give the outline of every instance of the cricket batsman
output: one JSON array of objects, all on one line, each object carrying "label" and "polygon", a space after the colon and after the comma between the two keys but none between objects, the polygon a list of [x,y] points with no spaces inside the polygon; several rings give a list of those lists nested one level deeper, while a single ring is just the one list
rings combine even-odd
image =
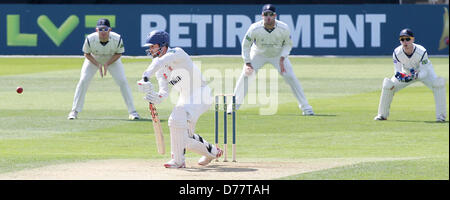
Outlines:
[{"label": "cricket batsman", "polygon": [[402,29],[399,35],[400,46],[396,47],[393,53],[394,75],[392,78],[385,78],[383,82],[381,95],[379,105],[378,114],[373,120],[387,120],[389,113],[390,107],[394,94],[409,85],[415,82],[420,81],[432,90],[434,96],[436,113],[436,122],[444,122],[446,119],[446,95],[445,82],[444,78],[437,76],[433,68],[431,61],[429,60],[427,51],[423,46],[414,43],[415,40],[413,32],[409,29]]},{"label": "cricket batsman", "polygon": [[[195,126],[200,116],[209,109],[212,103],[211,89],[206,83],[199,69],[195,65],[187,53],[182,49],[177,47],[173,48],[169,48],[169,34],[161,30],[151,31],[146,40],[145,46],[149,48],[146,52],[154,58],[151,63],[143,74],[143,79],[137,82],[139,90],[146,93],[145,100],[156,105],[160,103],[169,96],[169,84],[174,89],[180,93],[179,98],[177,103],[169,117],[168,124],[170,130],[171,144],[171,153],[172,159],[163,165],[167,168],[185,168],[185,151],[188,150],[203,155],[198,162],[199,165],[208,165],[213,159],[218,158],[223,154],[222,150],[209,143],[199,135],[195,133]],[[158,93],[153,89],[153,85],[148,80],[155,75],[159,88]]]},{"label": "cricket batsman", "polygon": [[[299,107],[302,111],[303,115],[314,115],[313,109],[309,104],[304,94],[303,89],[294,72],[288,56],[292,48],[292,42],[289,27],[283,22],[276,19],[277,14],[274,6],[270,4],[265,4],[262,9],[262,20],[255,23],[250,26],[242,42],[242,57],[244,61],[243,71],[236,84],[234,94],[236,97],[236,110],[241,106],[248,91],[248,84],[257,72],[264,64],[269,63],[276,68],[290,87],[299,104]],[[232,113],[231,107],[228,107],[227,113]]]}]

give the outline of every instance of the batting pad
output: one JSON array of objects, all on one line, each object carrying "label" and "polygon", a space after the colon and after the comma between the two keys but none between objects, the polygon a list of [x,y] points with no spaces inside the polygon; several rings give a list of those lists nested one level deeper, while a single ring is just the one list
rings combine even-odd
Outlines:
[{"label": "batting pad", "polygon": [[433,93],[435,101],[436,111],[436,117],[438,120],[441,119],[445,119],[446,117],[446,100],[445,85],[445,81],[443,78],[439,77],[433,82]]},{"label": "batting pad", "polygon": [[390,79],[386,78],[385,78],[383,82],[382,92],[381,93],[378,111],[378,115],[382,116],[386,119],[389,115],[390,106],[393,99],[394,93],[394,84]]},{"label": "batting pad", "polygon": [[180,106],[176,106],[169,117],[168,123],[170,131],[171,139],[171,150],[172,156],[176,163],[179,164],[184,163],[185,159],[184,154],[188,132],[187,112],[186,112],[184,108]]},{"label": "batting pad", "polygon": [[186,145],[187,149],[188,150],[201,155],[208,157],[215,157],[216,153],[217,155],[217,148],[210,144],[200,136],[197,134],[193,134],[192,137],[188,137],[186,141]]},{"label": "batting pad", "polygon": [[184,107],[180,106],[176,106],[169,117],[168,122],[168,126],[171,127],[183,129],[187,130],[189,128],[188,125],[187,113]]},{"label": "batting pad", "polygon": [[185,159],[184,155],[185,147],[185,137],[186,137],[188,133],[186,128],[183,128],[169,127],[170,131],[171,143],[171,153],[172,157],[178,165],[184,163]]}]

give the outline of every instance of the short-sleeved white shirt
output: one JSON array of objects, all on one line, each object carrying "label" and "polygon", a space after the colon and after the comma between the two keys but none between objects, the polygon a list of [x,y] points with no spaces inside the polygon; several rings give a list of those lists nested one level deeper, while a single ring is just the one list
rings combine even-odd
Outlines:
[{"label": "short-sleeved white shirt", "polygon": [[121,54],[125,52],[123,41],[121,36],[118,34],[114,32],[110,32],[109,37],[108,43],[104,45],[100,43],[98,32],[94,32],[86,37],[84,44],[82,49],[84,53],[90,53],[99,63],[104,64],[111,58],[114,54],[119,53]]},{"label": "short-sleeved white shirt", "polygon": [[394,68],[395,72],[400,72],[408,74],[410,73],[410,69],[412,68],[416,71],[421,71],[420,66],[423,65],[429,64],[430,62],[428,58],[427,50],[422,46],[417,44],[412,44],[414,45],[414,49],[412,55],[406,55],[403,49],[402,45],[399,46],[394,50],[393,55]]}]

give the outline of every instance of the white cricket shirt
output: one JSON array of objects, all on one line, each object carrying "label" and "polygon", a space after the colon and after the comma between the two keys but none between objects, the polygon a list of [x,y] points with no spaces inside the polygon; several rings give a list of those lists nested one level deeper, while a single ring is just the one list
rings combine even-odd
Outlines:
[{"label": "white cricket shirt", "polygon": [[242,43],[242,57],[245,63],[249,63],[251,54],[261,55],[261,56],[269,58],[276,57],[287,57],[292,49],[292,41],[290,35],[290,29],[285,23],[281,21],[275,20],[275,28],[271,31],[264,29],[264,22],[265,21],[261,20],[257,22],[252,24],[249,28]]},{"label": "white cricket shirt", "polygon": [[169,84],[173,86],[173,88],[180,92],[183,96],[187,96],[201,87],[206,86],[206,82],[199,68],[195,66],[189,55],[182,49],[178,47],[174,48],[168,48],[167,52],[161,57],[153,58],[152,62],[147,69],[143,74],[143,77],[147,77],[150,79],[154,74],[158,80],[159,86],[159,95],[166,98],[169,94]]},{"label": "white cricket shirt", "polygon": [[94,32],[86,37],[84,44],[82,49],[84,53],[90,53],[99,63],[104,64],[115,54],[118,53],[124,53],[124,46],[123,41],[120,35],[114,32],[110,32],[109,35],[109,39],[107,44],[106,42],[106,45],[101,44],[100,41],[99,37],[98,32]]},{"label": "white cricket shirt", "polygon": [[431,62],[428,58],[428,54],[426,50],[423,46],[416,44],[413,43],[414,47],[414,48],[413,52],[411,56],[406,55],[403,49],[402,45],[398,46],[394,51],[393,53],[394,73],[399,72],[405,73],[408,74],[410,73],[410,69],[413,68],[417,71],[420,72],[421,69],[423,65],[427,65],[432,63]]}]

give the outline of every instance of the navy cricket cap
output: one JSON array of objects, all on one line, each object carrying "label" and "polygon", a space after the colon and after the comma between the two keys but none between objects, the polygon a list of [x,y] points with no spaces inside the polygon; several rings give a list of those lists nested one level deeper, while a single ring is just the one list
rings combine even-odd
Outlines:
[{"label": "navy cricket cap", "polygon": [[412,31],[410,29],[406,28],[407,29],[403,29],[400,33],[399,36],[402,37],[403,36],[414,37],[414,35]]},{"label": "navy cricket cap", "polygon": [[270,11],[270,12],[274,12],[275,14],[276,10],[275,7],[271,4],[267,4],[265,5],[264,5],[262,9],[262,13]]},{"label": "navy cricket cap", "polygon": [[97,27],[106,27],[110,28],[110,23],[108,19],[106,19],[102,18],[104,19],[99,19],[97,23]]}]

